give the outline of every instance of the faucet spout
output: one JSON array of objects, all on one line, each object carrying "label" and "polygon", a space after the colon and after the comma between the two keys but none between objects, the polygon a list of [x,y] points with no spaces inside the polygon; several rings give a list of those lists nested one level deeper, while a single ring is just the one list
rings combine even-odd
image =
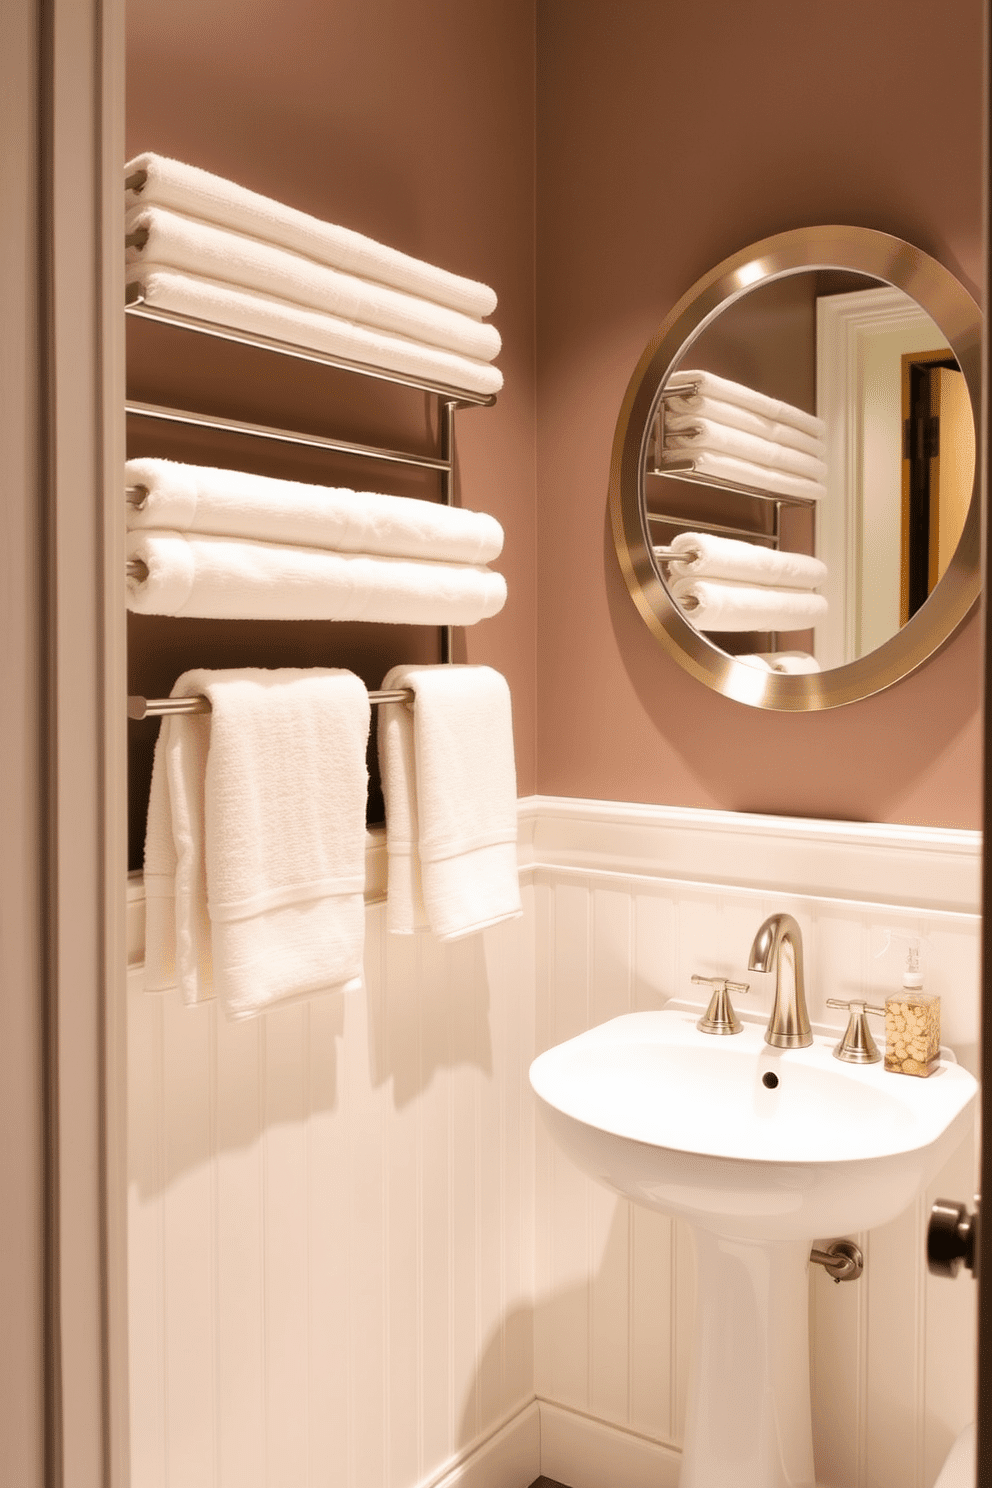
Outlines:
[{"label": "faucet spout", "polygon": [[796,1048],[809,1046],[813,1041],[805,997],[802,936],[800,926],[793,916],[784,913],[770,916],[760,927],[754,938],[749,960],[749,969],[764,972],[774,968],[776,973],[775,998],[765,1037],[766,1042],[777,1048]]}]

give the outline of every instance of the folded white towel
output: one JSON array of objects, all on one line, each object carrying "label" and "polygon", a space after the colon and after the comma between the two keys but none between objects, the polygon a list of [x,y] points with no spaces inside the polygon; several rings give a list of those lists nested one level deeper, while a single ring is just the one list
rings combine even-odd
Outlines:
[{"label": "folded white towel", "polygon": [[146,495],[140,508],[127,507],[127,524],[130,529],[153,528],[250,539],[315,548],[458,563],[485,564],[498,556],[503,546],[503,529],[493,516],[424,500],[312,485],[155,458],[136,458],[125,463],[126,485],[143,487]]},{"label": "folded white towel", "polygon": [[741,406],[702,395],[666,397],[664,404],[666,429],[677,432],[693,427],[702,419],[724,426],[735,428],[750,435],[792,448],[818,459],[824,459],[825,443],[825,425],[819,420],[824,432],[815,436],[805,433],[794,425],[770,419]]},{"label": "folded white towel", "polygon": [[821,671],[820,663],[810,654],[796,651],[757,653],[738,656],[736,660],[773,672],[792,674],[811,674]]},{"label": "folded white towel", "polygon": [[491,288],[406,255],[349,229],[330,224],[194,166],[149,152],[138,155],[125,165],[125,179],[144,176],[142,184],[125,192],[127,208],[140,204],[164,206],[309,256],[321,262],[435,301],[475,317],[491,314],[497,299]]},{"label": "folded white towel", "polygon": [[504,380],[496,366],[389,332],[362,325],[256,291],[240,290],[227,284],[151,264],[126,269],[126,283],[139,285],[148,306],[322,352],[365,366],[375,366],[457,390],[488,396],[498,393]]},{"label": "folded white towel", "polygon": [[487,667],[446,665],[434,667],[400,666],[392,669],[383,681],[383,689],[410,688],[414,693],[414,704],[383,704],[379,708],[378,741],[386,814],[388,869],[387,926],[394,933],[408,933],[426,924],[441,939],[457,938],[521,914],[517,857],[517,811],[510,694],[503,676]]},{"label": "folded white towel", "polygon": [[693,454],[703,450],[731,455],[764,467],[768,467],[812,480],[824,482],[827,471],[826,462],[803,451],[700,417],[694,423],[674,431],[669,420],[665,422],[664,448],[671,451],[682,450]]},{"label": "folded white towel", "polygon": [[251,290],[257,290],[300,305],[421,341],[476,359],[491,361],[500,352],[501,340],[495,327],[428,300],[332,268],[283,248],[157,207],[140,207],[128,214],[125,225],[127,234],[140,240],[126,247],[127,265],[151,263]]},{"label": "folded white towel", "polygon": [[677,464],[690,459],[695,473],[739,486],[748,486],[770,494],[810,501],[822,498],[827,492],[823,483],[742,460],[734,456],[709,451],[667,450],[662,453],[662,465],[672,469],[677,475]]},{"label": "folded white towel", "polygon": [[747,386],[701,370],[680,370],[667,379],[666,390],[685,389],[697,396],[713,398],[745,408],[773,422],[784,422],[815,438],[824,438],[825,426],[822,420],[792,405],[761,393]]},{"label": "folded white towel", "polygon": [[127,608],[140,613],[237,619],[338,620],[431,625],[468,625],[496,614],[506,601],[506,582],[500,574],[481,566],[381,557],[150,529],[131,531],[127,538],[127,557],[145,566],[145,576],[127,576]]},{"label": "folded white towel", "polygon": [[669,580],[693,576],[721,579],[780,588],[815,589],[827,579],[827,567],[822,561],[810,555],[774,549],[709,533],[685,532],[674,537],[668,547],[680,555],[668,564]]},{"label": "folded white towel", "polygon": [[[365,806],[367,791],[366,750],[370,717],[369,697],[361,681],[348,671],[249,669],[223,672],[201,670],[184,673],[173,689],[174,697],[202,693],[211,699],[211,714],[164,718],[156,753],[145,867],[152,937],[145,954],[148,986],[168,985],[174,957],[175,978],[189,1003],[217,994],[232,1017],[245,1017],[284,1001],[328,990],[354,990],[361,986],[364,927]],[[168,897],[170,869],[175,899]]]},{"label": "folded white towel", "polygon": [[674,579],[669,585],[670,591],[690,622],[696,629],[708,631],[785,631],[811,628],[827,611],[827,601],[821,596],[808,590],[784,589],[728,583],[718,579],[689,578]]}]

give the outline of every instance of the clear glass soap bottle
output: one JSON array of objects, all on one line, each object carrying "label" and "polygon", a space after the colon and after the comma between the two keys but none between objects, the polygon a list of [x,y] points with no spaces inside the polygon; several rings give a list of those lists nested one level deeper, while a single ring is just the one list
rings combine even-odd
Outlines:
[{"label": "clear glass soap bottle", "polygon": [[902,990],[885,998],[885,1029],[886,1045],[884,1063],[885,1069],[893,1072],[922,1077],[931,1075],[938,1067],[940,1055],[940,997],[924,991],[918,944],[912,943],[908,950]]}]

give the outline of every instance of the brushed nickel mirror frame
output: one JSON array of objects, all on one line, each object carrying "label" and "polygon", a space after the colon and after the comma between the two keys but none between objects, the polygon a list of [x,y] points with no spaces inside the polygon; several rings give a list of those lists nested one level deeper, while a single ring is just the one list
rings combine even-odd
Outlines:
[{"label": "brushed nickel mirror frame", "polygon": [[652,421],[663,385],[696,338],[723,310],[763,282],[815,269],[842,269],[873,277],[910,295],[943,332],[965,376],[979,448],[981,392],[981,311],[969,293],[942,264],[907,242],[876,230],[844,226],[818,226],[786,231],[749,246],[723,261],[693,285],[674,307],[641,356],[624,396],[613,442],[610,476],[610,511],[617,554],[630,594],[650,630],[673,658],[702,683],[736,701],[761,708],[795,712],[822,710],[861,700],[896,684],[923,664],[948,642],[979,601],[981,582],[978,460],[971,500],[960,539],[948,568],[923,606],[896,634],[870,653],[850,663],[818,673],[797,675],[766,672],[724,653],[688,622],[671,598],[655,561],[646,513],[644,465]]}]

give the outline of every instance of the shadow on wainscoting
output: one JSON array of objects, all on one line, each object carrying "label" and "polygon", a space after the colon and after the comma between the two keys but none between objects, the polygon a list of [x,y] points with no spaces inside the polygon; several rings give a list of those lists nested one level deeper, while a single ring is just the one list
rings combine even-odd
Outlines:
[{"label": "shadow on wainscoting", "polygon": [[394,1108],[402,1109],[426,1091],[439,1071],[471,1066],[489,1077],[494,1070],[491,1020],[503,994],[503,980],[523,974],[521,921],[512,921],[460,940],[440,942],[427,931],[401,936],[385,932],[385,906],[377,905],[369,910],[366,966],[370,1083],[377,1089],[391,1081]]},{"label": "shadow on wainscoting", "polygon": [[348,994],[337,993],[270,1010],[261,1018],[229,1020],[214,1000],[186,1007],[178,990],[148,994],[137,979],[128,987],[128,1068],[129,1180],[142,1200],[159,1195],[181,1180],[228,1156],[259,1153],[267,1134],[302,1129],[310,1118],[331,1116],[340,1103],[339,1055],[348,1017]]}]

